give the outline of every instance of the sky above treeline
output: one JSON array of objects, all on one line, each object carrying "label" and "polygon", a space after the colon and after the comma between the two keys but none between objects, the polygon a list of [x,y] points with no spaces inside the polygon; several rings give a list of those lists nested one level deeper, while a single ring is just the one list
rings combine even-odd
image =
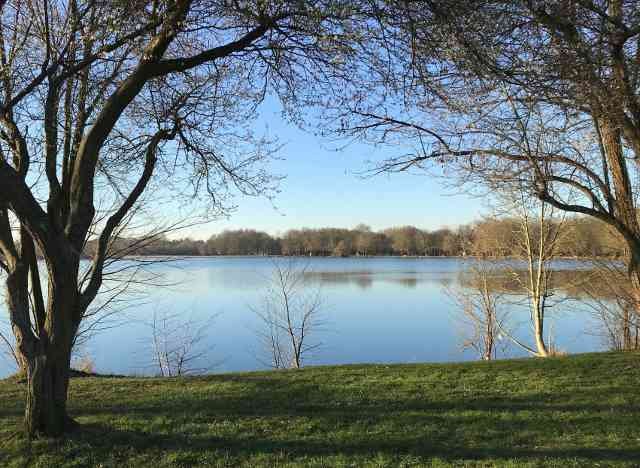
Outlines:
[{"label": "sky above treeline", "polygon": [[255,132],[277,137],[283,146],[278,155],[280,159],[272,162],[270,168],[273,173],[286,176],[280,183],[280,191],[272,201],[264,198],[240,197],[235,198],[236,209],[227,217],[179,231],[170,237],[190,237],[203,240],[224,230],[249,228],[263,231],[276,236],[289,229],[329,227],[352,228],[361,222],[376,230],[394,226],[413,225],[422,229],[433,230],[443,227],[452,227],[474,221],[487,209],[482,197],[472,196],[455,187],[448,186],[446,177],[437,177],[423,173],[406,173],[384,174],[364,178],[363,173],[372,167],[372,162],[381,161],[391,150],[360,143],[351,143],[345,148],[338,148],[344,145],[302,130],[282,118],[279,105],[271,101],[264,104],[260,116],[254,124]]}]

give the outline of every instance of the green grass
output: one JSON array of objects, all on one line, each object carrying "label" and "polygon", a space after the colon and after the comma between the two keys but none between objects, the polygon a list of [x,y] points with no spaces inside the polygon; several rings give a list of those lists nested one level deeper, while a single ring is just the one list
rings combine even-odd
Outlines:
[{"label": "green grass", "polygon": [[0,466],[86,467],[255,466],[373,466],[640,466],[640,353],[604,353],[536,360],[532,359],[460,364],[366,365],[309,368],[301,371],[244,373],[177,379],[125,378],[75,378],[71,383],[70,411],[83,427],[64,440],[38,440],[30,443],[20,435],[24,387],[13,380],[0,381]]}]

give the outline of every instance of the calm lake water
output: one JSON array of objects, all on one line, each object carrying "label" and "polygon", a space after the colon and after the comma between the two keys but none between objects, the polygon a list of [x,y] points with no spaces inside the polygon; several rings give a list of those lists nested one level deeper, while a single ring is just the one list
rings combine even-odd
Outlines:
[{"label": "calm lake water", "polygon": [[[457,285],[461,271],[468,267],[468,261],[450,258],[304,258],[311,272],[308,276],[309,284],[320,288],[324,303],[323,313],[326,325],[313,337],[323,345],[316,350],[307,364],[443,362],[477,359],[472,351],[462,352],[459,309],[445,292],[445,288]],[[214,372],[254,370],[264,368],[259,359],[262,355],[256,332],[260,323],[251,308],[259,306],[265,293],[266,281],[273,269],[273,259],[261,257],[210,257],[184,259],[149,266],[146,274],[156,275],[157,286],[149,286],[135,294],[135,301],[109,325],[120,325],[99,332],[82,347],[81,352],[91,358],[97,372],[124,374],[153,374],[150,320],[154,314],[177,314],[203,323],[209,321],[206,330],[206,364]],[[588,331],[593,329],[593,318],[582,306],[563,301],[553,308],[547,325],[558,348],[569,353],[602,350],[601,339]],[[512,322],[518,336],[525,340],[530,337],[526,308],[514,305]],[[564,261],[556,264],[557,269],[580,269],[583,265],[578,262]],[[11,363],[0,357],[0,377],[11,372]],[[521,351],[510,349],[508,356],[524,355]]]}]

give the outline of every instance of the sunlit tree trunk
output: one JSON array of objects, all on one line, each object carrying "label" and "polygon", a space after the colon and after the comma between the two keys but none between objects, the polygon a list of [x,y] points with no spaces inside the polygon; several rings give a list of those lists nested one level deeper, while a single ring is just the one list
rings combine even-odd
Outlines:
[{"label": "sunlit tree trunk", "polygon": [[[622,144],[622,134],[620,128],[613,121],[601,119],[599,123],[600,136],[602,147],[610,168],[616,199],[616,215],[620,221],[616,228],[622,235],[628,245],[630,254],[627,263],[629,280],[631,284],[636,305],[635,314],[640,318],[640,228],[630,174],[629,174]],[[625,336],[624,342],[626,347],[629,338]],[[628,328],[629,321],[625,321],[625,329]]]},{"label": "sunlit tree trunk", "polygon": [[640,263],[637,256],[632,254],[632,258],[629,262],[628,272],[632,288],[633,302],[634,308],[626,307],[623,312],[622,335],[622,344],[624,350],[634,350],[639,349],[638,324],[640,321]]},{"label": "sunlit tree trunk", "polygon": [[534,315],[533,319],[534,331],[534,335],[537,353],[539,357],[547,357],[549,353],[547,346],[544,340],[544,320],[543,316],[544,312],[539,305],[534,305]]}]

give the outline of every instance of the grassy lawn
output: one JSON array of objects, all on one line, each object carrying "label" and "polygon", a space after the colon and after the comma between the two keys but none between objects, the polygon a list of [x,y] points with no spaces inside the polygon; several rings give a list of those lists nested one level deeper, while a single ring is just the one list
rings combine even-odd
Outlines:
[{"label": "grassy lawn", "polygon": [[18,432],[21,424],[23,386],[10,379],[0,382],[0,466],[86,467],[199,466],[355,466],[640,466],[640,354],[604,353],[538,360],[533,359],[461,364],[367,365],[310,368],[299,371],[245,373],[176,379],[127,378],[75,378],[71,384],[70,411],[83,427],[65,440],[40,440],[29,443]]}]

